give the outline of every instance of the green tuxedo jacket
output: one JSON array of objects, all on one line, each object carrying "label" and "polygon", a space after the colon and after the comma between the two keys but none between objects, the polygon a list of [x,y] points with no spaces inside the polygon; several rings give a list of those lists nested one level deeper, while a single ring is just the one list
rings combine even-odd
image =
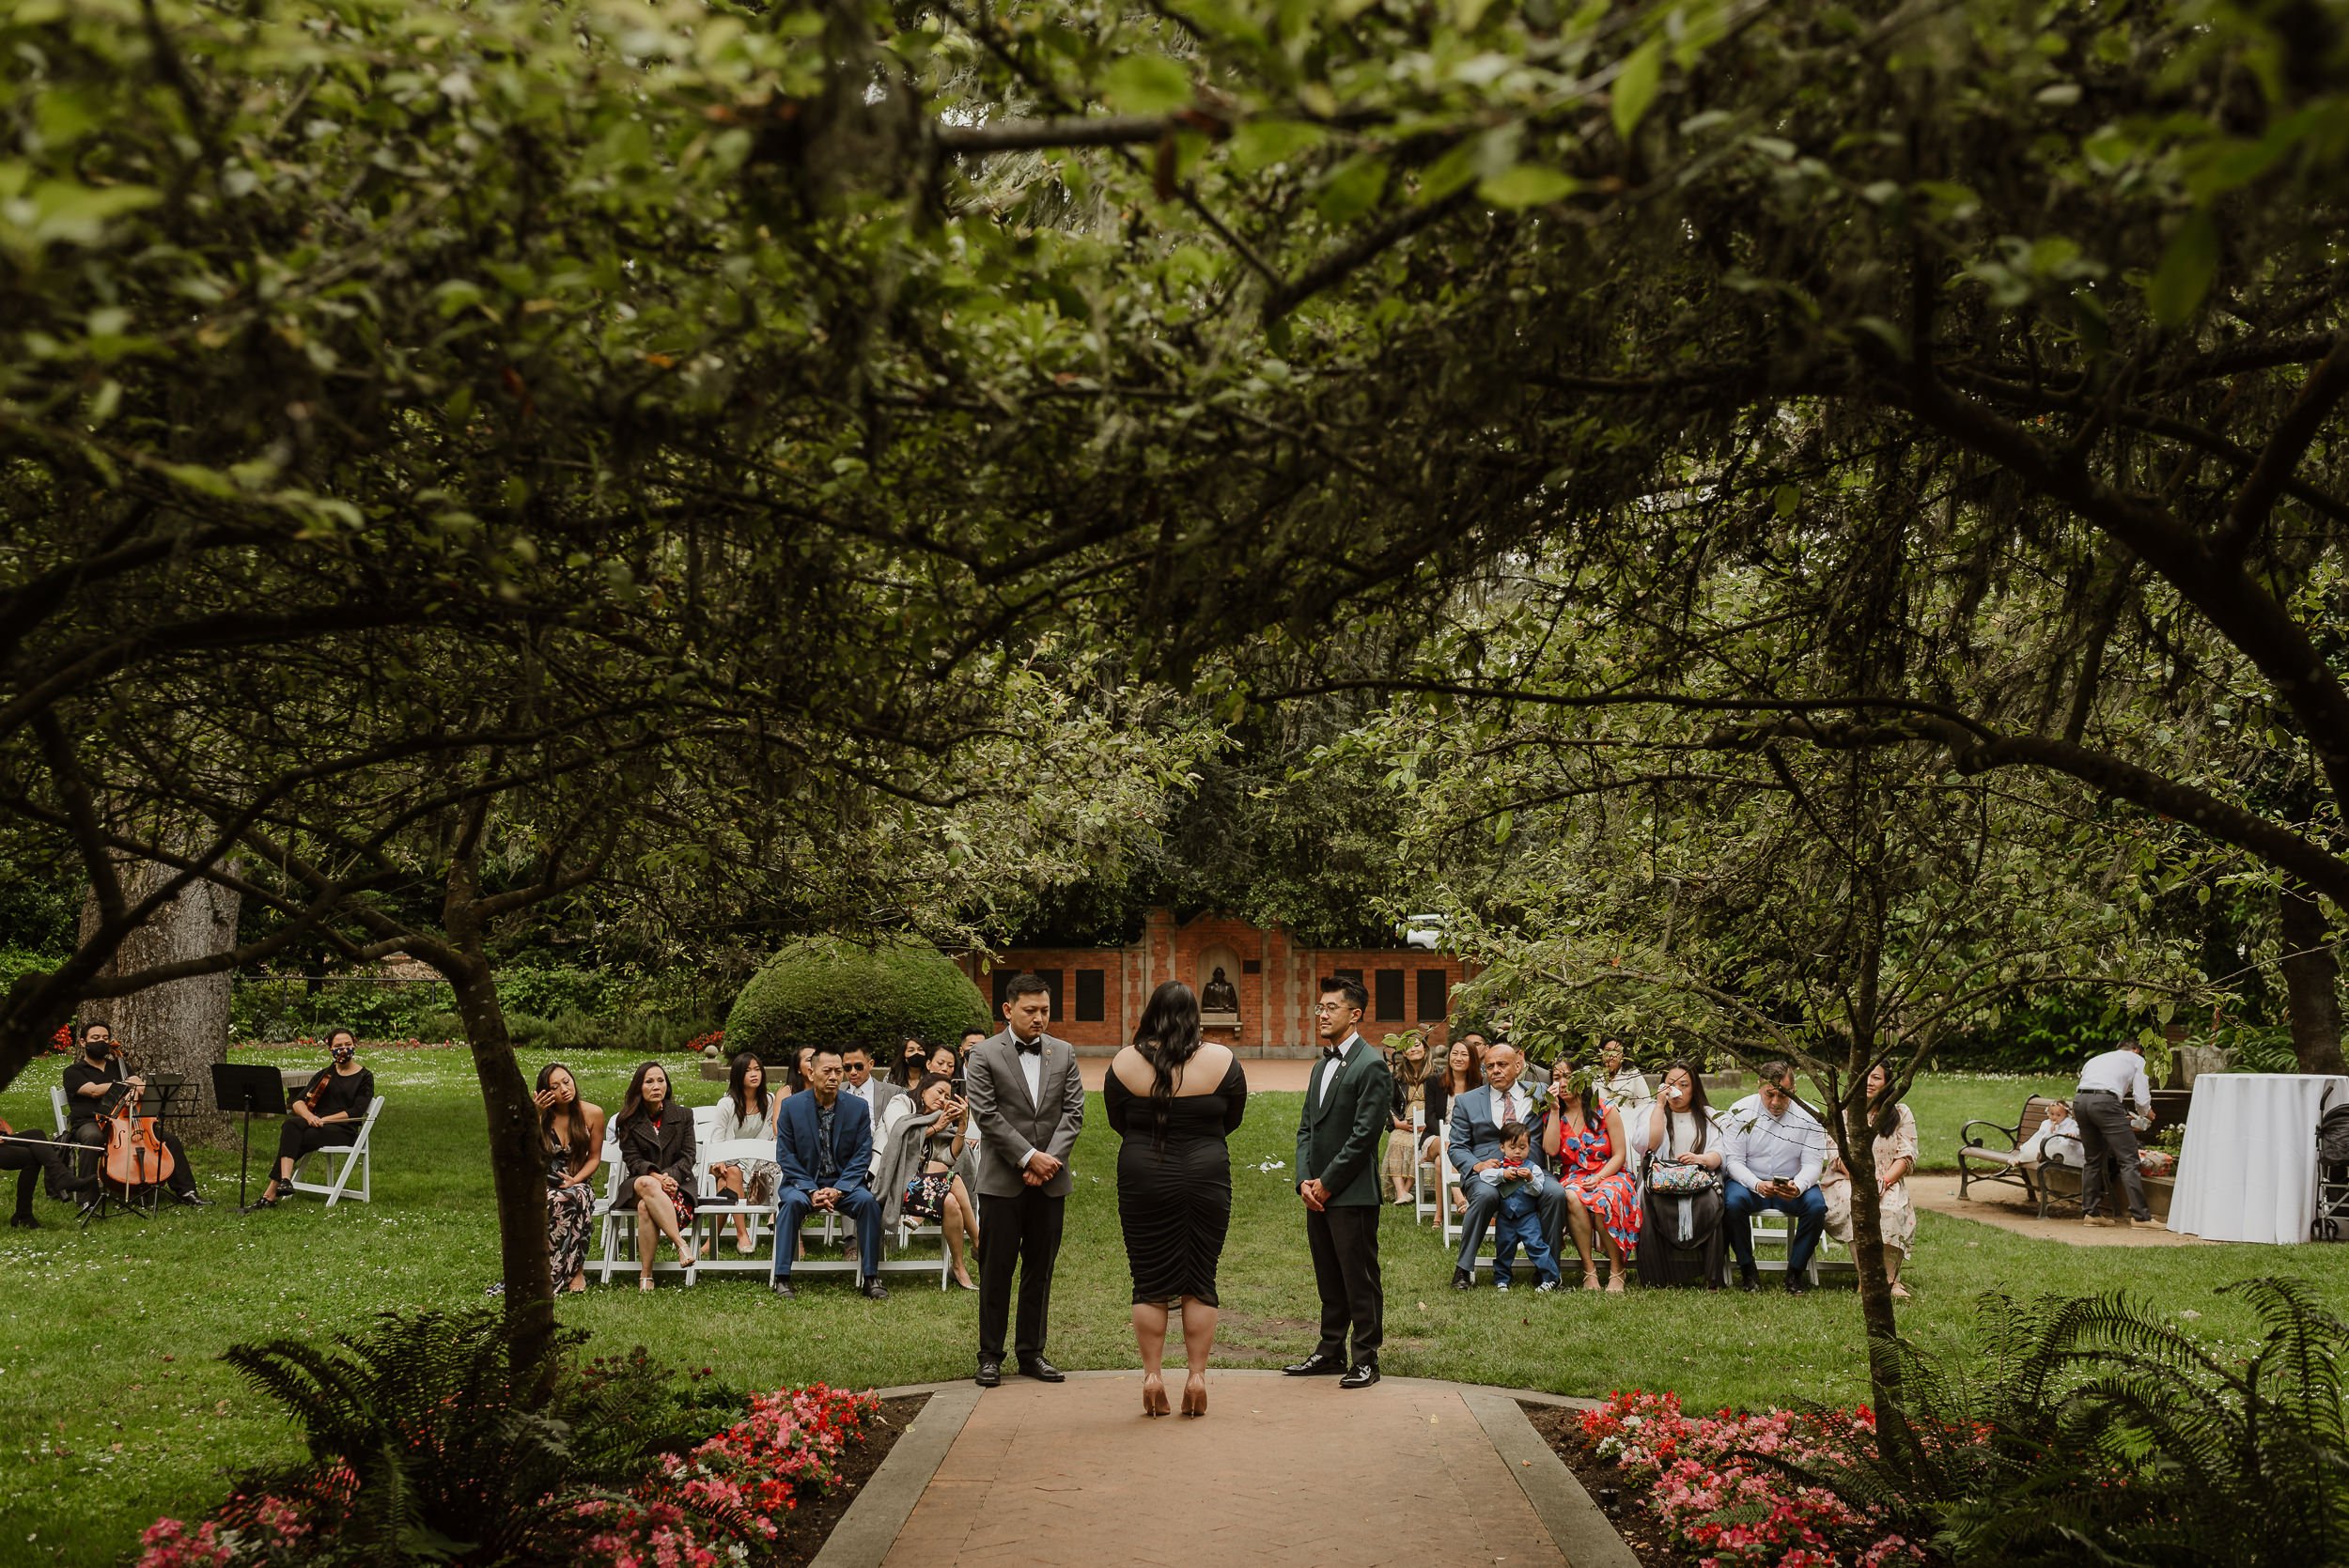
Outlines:
[{"label": "green tuxedo jacket", "polygon": [[1322,1079],[1331,1069],[1326,1058],[1316,1057],[1308,1082],[1297,1142],[1297,1186],[1316,1178],[1328,1187],[1331,1206],[1380,1205],[1382,1199],[1378,1177],[1381,1136],[1389,1125],[1392,1094],[1392,1079],[1382,1053],[1365,1039],[1359,1039],[1325,1090]]}]

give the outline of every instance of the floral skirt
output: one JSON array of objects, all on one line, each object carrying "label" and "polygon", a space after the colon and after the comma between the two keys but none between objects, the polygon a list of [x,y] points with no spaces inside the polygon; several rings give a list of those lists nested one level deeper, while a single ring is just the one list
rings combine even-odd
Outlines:
[{"label": "floral skirt", "polygon": [[592,1224],[595,1195],[590,1186],[583,1184],[552,1187],[548,1192],[550,1245],[552,1281],[558,1292],[583,1269]]},{"label": "floral skirt", "polygon": [[1587,1192],[1580,1188],[1579,1178],[1569,1173],[1561,1183],[1569,1193],[1578,1193],[1592,1215],[1626,1257],[1635,1253],[1644,1217],[1636,1178],[1627,1171],[1619,1171]]},{"label": "floral skirt", "polygon": [[950,1172],[918,1173],[909,1179],[903,1196],[903,1211],[928,1222],[942,1220],[946,1200],[951,1194],[955,1174]]}]

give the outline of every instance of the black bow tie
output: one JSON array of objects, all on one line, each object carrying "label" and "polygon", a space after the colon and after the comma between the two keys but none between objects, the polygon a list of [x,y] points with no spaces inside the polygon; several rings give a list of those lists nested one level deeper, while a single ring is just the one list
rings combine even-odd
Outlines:
[{"label": "black bow tie", "polygon": [[1326,1060],[1333,1062],[1342,1061],[1344,1053],[1340,1048],[1330,1047],[1324,1047],[1321,1054]]},{"label": "black bow tie", "polygon": [[1016,1050],[1021,1054],[1040,1056],[1043,1048],[1043,1039],[1041,1035],[1033,1041],[1021,1039],[1015,1035],[1014,1040]]}]

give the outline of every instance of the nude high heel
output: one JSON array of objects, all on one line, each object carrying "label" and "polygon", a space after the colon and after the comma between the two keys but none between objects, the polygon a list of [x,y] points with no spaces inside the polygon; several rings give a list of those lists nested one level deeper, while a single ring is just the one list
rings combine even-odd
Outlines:
[{"label": "nude high heel", "polygon": [[1182,1414],[1188,1418],[1203,1417],[1206,1412],[1207,1398],[1204,1376],[1194,1376],[1187,1380],[1182,1405]]},{"label": "nude high heel", "polygon": [[1170,1412],[1162,1379],[1145,1376],[1143,1386],[1143,1415],[1151,1418],[1167,1416]]}]

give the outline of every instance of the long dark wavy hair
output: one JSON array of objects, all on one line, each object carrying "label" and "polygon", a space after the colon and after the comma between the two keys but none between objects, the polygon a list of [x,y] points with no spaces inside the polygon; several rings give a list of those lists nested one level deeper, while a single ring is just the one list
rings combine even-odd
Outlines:
[{"label": "long dark wavy hair", "polygon": [[1170,980],[1157,987],[1148,1000],[1133,1037],[1133,1046],[1152,1064],[1153,1078],[1150,1094],[1156,1120],[1158,1140],[1162,1143],[1175,1079],[1181,1068],[1195,1055],[1201,1044],[1199,1006],[1195,993],[1184,983]]},{"label": "long dark wavy hair", "polygon": [[569,1170],[574,1172],[583,1165],[593,1151],[586,1149],[588,1124],[585,1116],[583,1097],[577,1091],[577,1074],[562,1062],[549,1062],[537,1073],[535,1087],[539,1093],[551,1088],[553,1074],[560,1070],[572,1079],[574,1094],[568,1107],[550,1107],[541,1111],[542,1134],[545,1147],[550,1154],[560,1148],[564,1150]]},{"label": "long dark wavy hair", "polygon": [[[1686,1072],[1692,1088],[1687,1110],[1695,1117],[1696,1141],[1688,1153],[1702,1153],[1705,1150],[1709,1130],[1710,1111],[1703,1075],[1694,1063],[1686,1059],[1673,1059],[1666,1063],[1657,1074],[1658,1099],[1660,1103],[1665,1079],[1675,1069]],[[1666,1110],[1668,1133],[1670,1110],[1667,1105]]]},{"label": "long dark wavy hair", "polygon": [[641,1063],[634,1071],[624,1098],[619,1115],[619,1124],[625,1127],[645,1111],[644,1085],[648,1073],[656,1070],[662,1071],[667,1088],[663,1110],[676,1103],[676,1092],[674,1082],[663,1064],[656,1061],[647,1061]]},{"label": "long dark wavy hair", "polygon": [[746,1101],[746,1079],[749,1065],[755,1063],[760,1067],[761,1079],[756,1090],[758,1118],[765,1118],[773,1100],[770,1079],[763,1060],[754,1051],[745,1050],[735,1057],[730,1070],[727,1095],[732,1102],[737,1119],[747,1124],[752,1120],[751,1107]]}]

